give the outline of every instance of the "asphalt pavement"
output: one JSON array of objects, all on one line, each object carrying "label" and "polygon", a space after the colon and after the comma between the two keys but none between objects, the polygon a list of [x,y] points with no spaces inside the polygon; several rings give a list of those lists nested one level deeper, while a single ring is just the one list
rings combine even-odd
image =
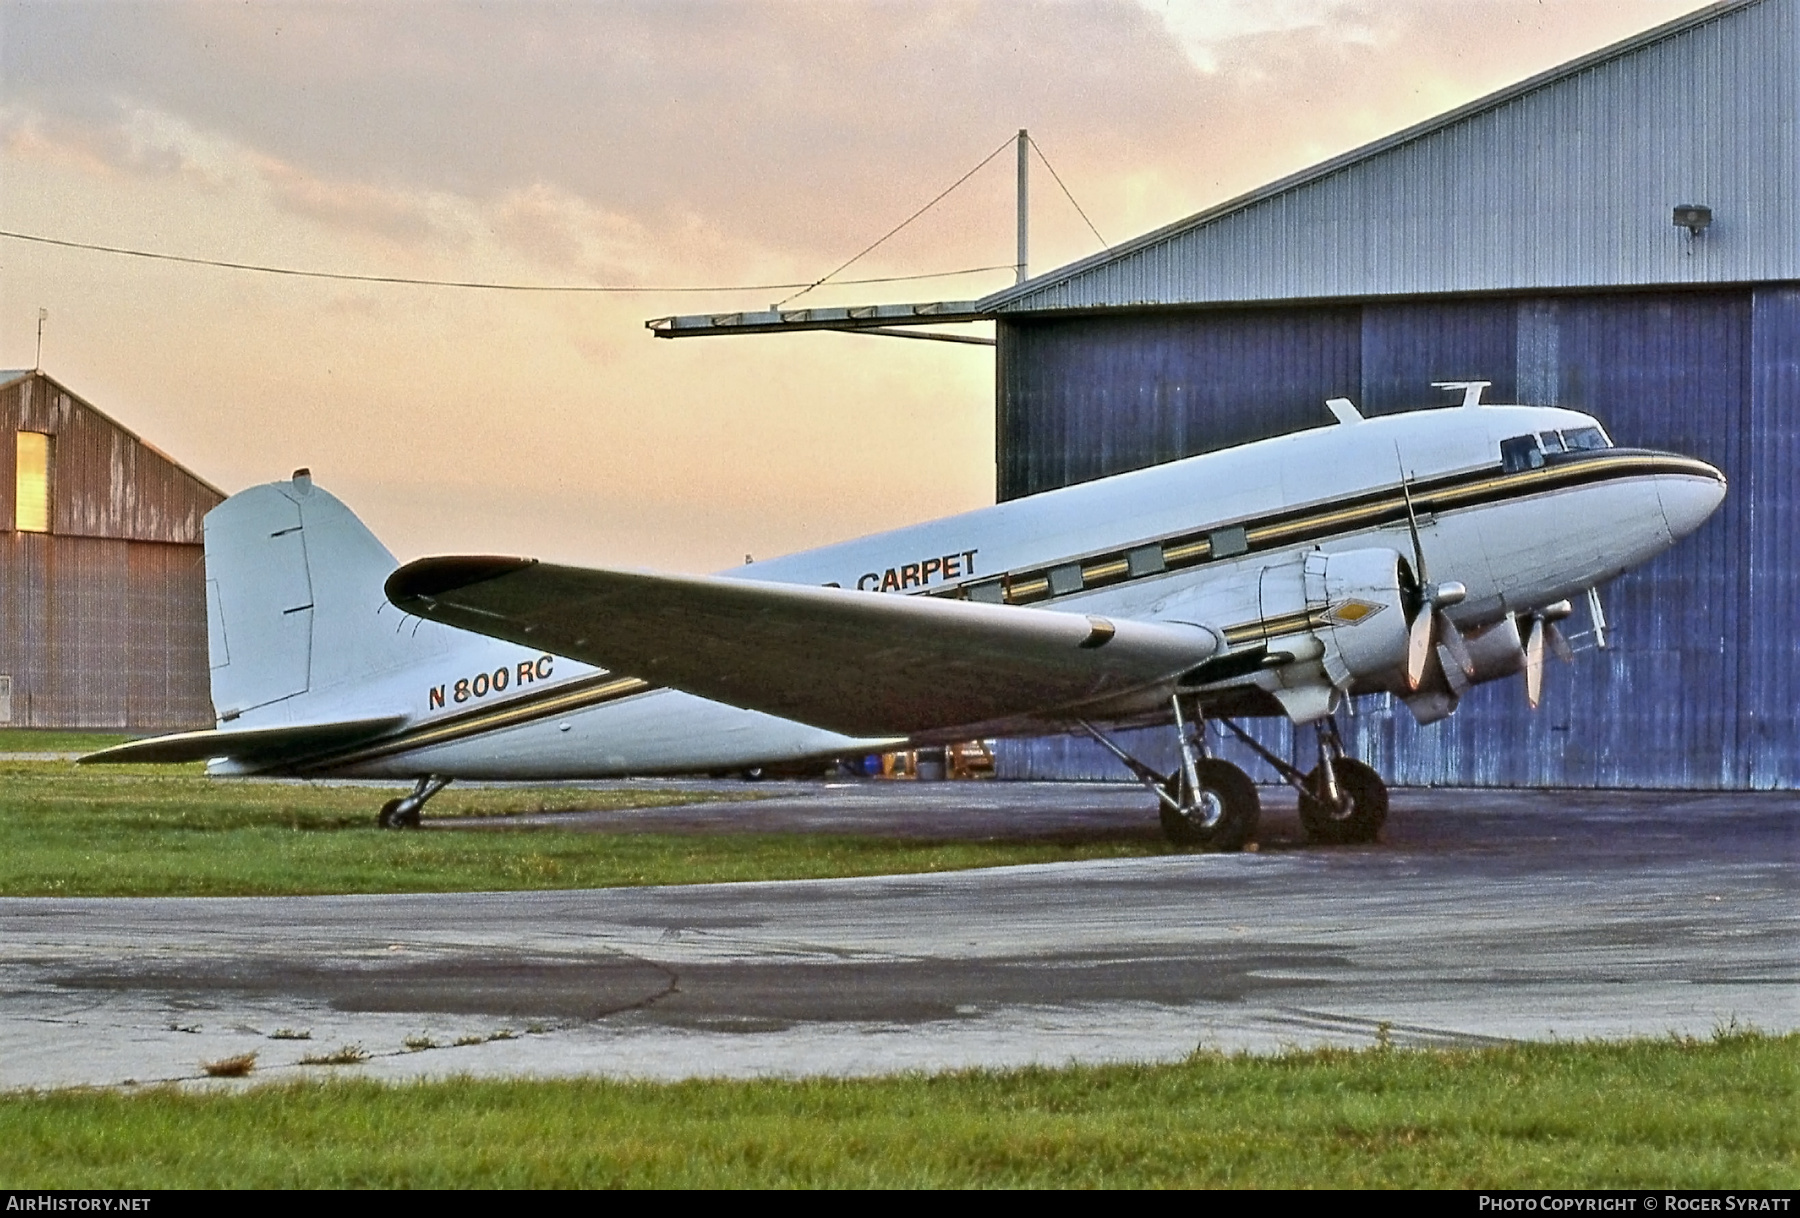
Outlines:
[{"label": "asphalt pavement", "polygon": [[[199,1062],[256,1052],[255,1080],[346,1072],[377,1077],[579,1074],[651,1078],[872,1073],[1073,1062],[1173,1060],[1200,1048],[1265,1052],[1312,1045],[1474,1045],[1521,1039],[1709,1034],[1731,1026],[1800,1029],[1800,797],[1792,793],[1720,794],[1400,791],[1382,843],[1330,850],[1303,845],[1289,795],[1271,789],[1256,852],[1029,866],[923,876],[562,892],[234,899],[0,899],[0,1088],[133,1084],[202,1078]],[[591,830],[713,833],[799,831],[943,838],[1090,840],[1155,832],[1142,790],[1100,784],[763,783],[752,800],[637,811],[556,814],[538,819]],[[368,1055],[359,1065],[300,1065],[348,1046]]]}]

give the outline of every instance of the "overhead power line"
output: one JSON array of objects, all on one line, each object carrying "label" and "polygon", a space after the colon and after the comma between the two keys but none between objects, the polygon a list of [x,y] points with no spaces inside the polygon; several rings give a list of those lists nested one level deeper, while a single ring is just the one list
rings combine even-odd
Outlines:
[{"label": "overhead power line", "polygon": [[[540,284],[460,280],[324,271],[208,258],[50,237],[36,234],[0,229],[0,238],[71,249],[166,262],[298,278],[361,283],[529,293],[610,294],[684,294],[796,290],[777,304],[777,308],[828,283],[843,287],[957,277],[1013,269],[1011,265],[982,266],[942,272],[839,280],[835,278],[920,218],[994,160],[1016,138],[1009,136],[972,168],[886,233],[825,275],[810,282],[694,285],[646,285]],[[1034,137],[1025,137],[1059,188],[1103,247],[1109,244],[1073,195]]]},{"label": "overhead power line", "polygon": [[[0,229],[0,238],[93,252],[184,264],[301,278],[365,283],[535,293],[652,294],[661,293],[714,293],[744,291],[774,291],[817,287],[821,282],[706,285],[650,286],[536,284],[453,280],[335,272],[229,261],[69,240]],[[1011,269],[1009,264],[921,274],[877,277],[838,281],[841,286],[900,282],[953,277]]]}]

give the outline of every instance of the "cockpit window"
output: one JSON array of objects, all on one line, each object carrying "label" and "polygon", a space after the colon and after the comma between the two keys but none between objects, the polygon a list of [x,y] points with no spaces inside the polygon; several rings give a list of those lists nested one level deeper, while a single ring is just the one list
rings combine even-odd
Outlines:
[{"label": "cockpit window", "polygon": [[1507,473],[1515,473],[1529,469],[1542,468],[1546,463],[1536,435],[1528,435],[1502,440],[1500,447],[1503,471]]},{"label": "cockpit window", "polygon": [[1613,445],[1602,429],[1596,426],[1544,431],[1535,435],[1526,435],[1504,440],[1500,446],[1504,472],[1512,473],[1556,463],[1583,452],[1608,449]]},{"label": "cockpit window", "polygon": [[1568,451],[1600,450],[1612,447],[1611,443],[1602,430],[1596,426],[1564,430],[1561,434]]}]

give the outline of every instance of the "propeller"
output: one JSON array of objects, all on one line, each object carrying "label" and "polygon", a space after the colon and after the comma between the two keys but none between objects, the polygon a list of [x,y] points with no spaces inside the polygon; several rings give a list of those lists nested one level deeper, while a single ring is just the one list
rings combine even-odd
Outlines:
[{"label": "propeller", "polygon": [[[1430,581],[1408,477],[1402,464],[1402,485],[1417,580],[1409,599],[1415,601],[1408,624],[1406,679],[1408,690],[1417,692],[1426,684],[1431,663],[1436,660],[1454,699],[1460,700],[1472,686],[1476,668],[1460,630],[1444,610],[1465,600],[1468,590],[1459,581]],[[1572,603],[1565,599],[1540,608],[1523,620],[1524,672],[1528,705],[1534,710],[1541,704],[1546,651],[1565,663],[1573,662],[1573,648],[1556,624],[1573,613]]]},{"label": "propeller", "polygon": [[1570,615],[1574,611],[1569,601],[1564,600],[1542,608],[1531,616],[1524,641],[1524,670],[1527,704],[1535,711],[1541,702],[1546,649],[1564,663],[1572,663],[1574,655],[1571,645],[1555,623]]},{"label": "propeller", "polygon": [[1459,698],[1471,684],[1475,669],[1461,632],[1443,610],[1460,602],[1467,596],[1466,587],[1458,581],[1430,582],[1410,488],[1410,480],[1403,472],[1402,487],[1415,563],[1417,603],[1409,623],[1406,676],[1408,690],[1417,691],[1425,681],[1430,661],[1436,658],[1448,682]]},{"label": "propeller", "polygon": [[1524,670],[1527,703],[1531,709],[1536,710],[1541,702],[1545,648],[1546,623],[1541,616],[1534,615],[1530,619],[1530,623],[1524,643]]}]

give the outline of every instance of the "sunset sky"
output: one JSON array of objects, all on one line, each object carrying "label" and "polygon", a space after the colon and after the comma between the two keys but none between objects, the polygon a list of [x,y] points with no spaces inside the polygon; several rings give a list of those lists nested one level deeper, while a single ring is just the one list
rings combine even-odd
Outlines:
[{"label": "sunset sky", "polygon": [[[1692,0],[1158,0],[1063,3],[53,3],[0,0],[0,229],[206,258],[365,274],[527,283],[657,287],[807,283],[849,258],[1027,126],[1108,243],[1123,240],[1698,7]],[[403,558],[444,551],[498,551],[587,563],[705,571],[992,502],[992,349],[829,333],[659,341],[641,323],[663,314],[766,307],[794,289],[529,295],[285,278],[0,241],[0,368],[32,366],[38,308],[48,309],[44,370],[223,489],[233,491],[307,465]],[[848,279],[949,272],[1013,261],[1013,165],[1010,149],[929,214],[843,274]],[[1040,165],[1033,175],[1032,267],[1043,271],[1101,247]],[[1012,281],[1009,271],[816,290],[794,304],[972,299]]]}]

